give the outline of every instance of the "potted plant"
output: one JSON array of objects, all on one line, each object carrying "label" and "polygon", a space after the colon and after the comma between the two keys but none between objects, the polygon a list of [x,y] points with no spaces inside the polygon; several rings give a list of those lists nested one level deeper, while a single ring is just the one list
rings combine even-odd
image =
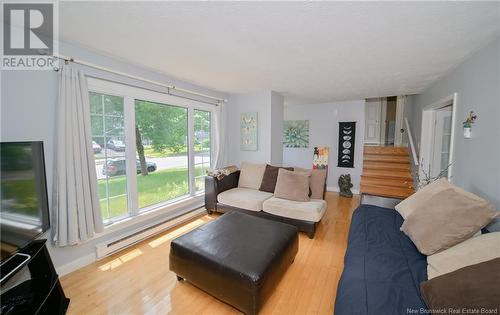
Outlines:
[{"label": "potted plant", "polygon": [[477,117],[477,116],[476,114],[475,116],[473,111],[470,111],[469,115],[463,123],[464,134],[464,138],[470,138],[471,136],[471,126],[475,121]]}]

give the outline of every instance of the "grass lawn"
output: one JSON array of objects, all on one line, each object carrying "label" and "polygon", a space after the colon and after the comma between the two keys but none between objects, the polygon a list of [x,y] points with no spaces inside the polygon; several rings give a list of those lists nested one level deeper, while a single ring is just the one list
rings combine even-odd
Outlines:
[{"label": "grass lawn", "polygon": [[[167,157],[174,156],[178,156],[187,155],[187,148],[184,149],[178,152],[174,152],[168,149],[166,149],[162,151],[156,151],[151,147],[153,146],[145,146],[144,149],[144,153],[146,157],[151,158]],[[201,150],[201,146],[199,145],[195,145],[195,154],[203,152],[209,152],[209,150],[208,149],[203,151]]]},{"label": "grass lawn", "polygon": [[[141,208],[185,195],[189,193],[188,182],[188,168],[172,168],[170,169],[160,170],[150,173],[146,176],[137,175],[138,185],[138,198],[139,208]],[[126,176],[116,176],[108,179],[108,189],[110,198],[109,203],[109,210],[107,200],[105,199],[106,193],[106,179],[98,180],[99,195],[101,199],[101,209],[104,219],[127,214]],[[201,176],[204,172],[201,167],[196,167],[195,172],[195,176]],[[201,189],[204,182],[201,178],[196,180],[196,188]]]}]

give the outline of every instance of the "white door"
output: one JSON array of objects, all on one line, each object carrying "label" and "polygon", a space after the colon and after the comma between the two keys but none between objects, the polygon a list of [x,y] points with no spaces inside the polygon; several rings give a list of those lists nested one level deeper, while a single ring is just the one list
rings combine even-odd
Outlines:
[{"label": "white door", "polygon": [[381,110],[381,101],[367,101],[365,108],[365,143],[372,144],[380,144],[380,132]]},{"label": "white door", "polygon": [[449,165],[452,119],[452,106],[447,106],[434,112],[435,121],[434,122],[434,132],[431,163],[431,175],[436,176],[443,172],[444,172],[443,177],[448,177],[447,170]]}]

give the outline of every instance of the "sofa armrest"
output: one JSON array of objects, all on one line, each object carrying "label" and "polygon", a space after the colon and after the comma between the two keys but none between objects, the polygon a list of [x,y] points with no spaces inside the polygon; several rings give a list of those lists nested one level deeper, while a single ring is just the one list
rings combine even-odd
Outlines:
[{"label": "sofa armrest", "polygon": [[220,193],[238,186],[240,172],[239,170],[226,176],[220,180],[214,177],[210,176],[205,176],[205,207],[209,212],[217,210],[217,195]]}]

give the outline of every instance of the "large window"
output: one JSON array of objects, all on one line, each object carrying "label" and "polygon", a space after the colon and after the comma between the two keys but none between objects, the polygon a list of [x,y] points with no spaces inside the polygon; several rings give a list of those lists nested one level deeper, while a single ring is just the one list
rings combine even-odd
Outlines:
[{"label": "large window", "polygon": [[214,106],[109,82],[89,79],[92,131],[92,135],[100,203],[105,223],[109,223],[153,209],[166,208],[174,201],[199,195],[204,191],[204,173],[211,166],[212,142],[212,119]]},{"label": "large window", "polygon": [[136,142],[138,173],[137,180],[139,209],[189,194],[188,153],[188,109],[184,108],[140,100],[135,100]]}]

